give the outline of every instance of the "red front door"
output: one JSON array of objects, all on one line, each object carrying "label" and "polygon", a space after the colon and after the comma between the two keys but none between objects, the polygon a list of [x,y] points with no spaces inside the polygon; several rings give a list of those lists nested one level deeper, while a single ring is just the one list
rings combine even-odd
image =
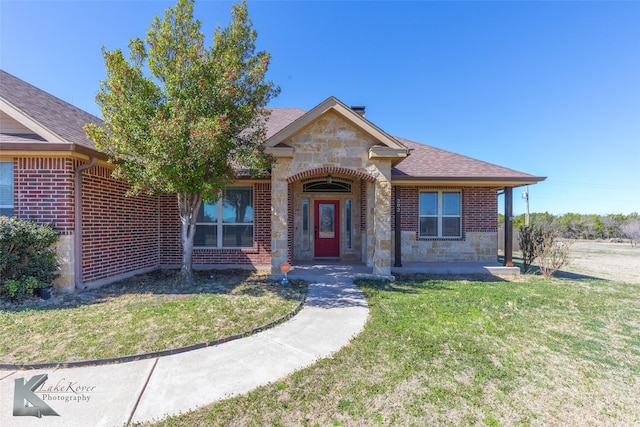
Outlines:
[{"label": "red front door", "polygon": [[340,257],[340,251],[339,200],[315,200],[314,231],[314,257]]}]

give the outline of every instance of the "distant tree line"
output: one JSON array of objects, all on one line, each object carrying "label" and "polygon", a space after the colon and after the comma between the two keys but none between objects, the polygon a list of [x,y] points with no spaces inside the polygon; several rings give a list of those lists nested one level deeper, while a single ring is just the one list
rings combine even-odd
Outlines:
[{"label": "distant tree line", "polygon": [[[545,211],[544,213],[530,213],[530,224],[557,231],[560,237],[570,239],[602,240],[629,239],[634,243],[640,238],[640,216],[637,212],[629,215],[615,214],[603,215],[568,213],[561,215],[553,215]],[[517,230],[525,226],[525,214],[513,217],[513,229]],[[499,225],[504,226],[504,215],[499,214]]]}]

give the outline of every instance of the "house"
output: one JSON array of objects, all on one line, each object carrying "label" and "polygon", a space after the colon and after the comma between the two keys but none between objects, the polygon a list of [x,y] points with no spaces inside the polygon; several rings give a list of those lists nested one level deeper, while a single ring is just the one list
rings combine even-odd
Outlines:
[{"label": "house", "polygon": [[[366,263],[376,275],[390,276],[392,267],[405,262],[495,262],[497,258],[498,193],[505,193],[505,217],[511,218],[512,188],[539,182],[542,178],[387,134],[364,117],[364,107],[350,108],[332,96],[309,111],[277,108],[271,111],[265,150],[275,158],[269,178],[239,180],[225,191],[222,202],[204,204],[198,218],[194,254],[194,269],[227,266],[270,269],[277,276],[281,263],[322,259]],[[62,236],[57,248],[63,271],[57,285],[61,290],[86,289],[153,269],[175,267],[181,264],[180,225],[175,195],[126,197],[127,183],[113,178],[105,155],[98,151],[82,130],[85,123],[101,120],[1,70],[0,75],[0,213],[41,222],[54,222]],[[506,265],[511,264],[510,233],[506,233]]]}]

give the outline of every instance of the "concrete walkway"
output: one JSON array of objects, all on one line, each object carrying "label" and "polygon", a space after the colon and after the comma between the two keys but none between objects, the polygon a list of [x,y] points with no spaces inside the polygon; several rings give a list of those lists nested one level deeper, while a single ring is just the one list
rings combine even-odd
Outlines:
[{"label": "concrete walkway", "polygon": [[[52,370],[0,371],[0,426],[121,426],[128,423],[156,420],[200,407],[231,396],[245,393],[255,388],[277,380],[337,351],[362,330],[368,316],[368,307],[362,294],[351,280],[358,275],[366,275],[370,270],[363,266],[309,265],[294,267],[288,278],[304,278],[312,282],[304,308],[292,319],[274,328],[249,337],[216,346],[164,357],[119,364]],[[34,402],[43,413],[47,413],[47,406],[58,415],[22,416],[13,416],[14,397],[16,392],[29,400],[42,399]],[[47,375],[46,381],[36,389],[37,375]]]}]

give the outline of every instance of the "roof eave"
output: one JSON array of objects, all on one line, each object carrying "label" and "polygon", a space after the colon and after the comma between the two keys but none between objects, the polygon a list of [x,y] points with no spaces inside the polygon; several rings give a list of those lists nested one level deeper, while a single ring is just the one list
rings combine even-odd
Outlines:
[{"label": "roof eave", "polygon": [[27,156],[31,157],[36,156],[40,157],[55,156],[65,156],[80,157],[84,158],[89,157],[95,157],[102,161],[107,159],[106,154],[88,147],[82,145],[71,143],[52,143],[48,142],[26,143],[19,142],[13,143],[2,143],[2,157],[16,157]]},{"label": "roof eave", "polygon": [[491,187],[499,188],[512,187],[518,187],[526,185],[533,185],[546,179],[546,177],[537,177],[533,176],[527,177],[481,177],[424,177],[402,176],[392,176],[392,185],[407,186],[413,186],[417,185],[422,186],[428,185],[447,186],[458,186]]}]

